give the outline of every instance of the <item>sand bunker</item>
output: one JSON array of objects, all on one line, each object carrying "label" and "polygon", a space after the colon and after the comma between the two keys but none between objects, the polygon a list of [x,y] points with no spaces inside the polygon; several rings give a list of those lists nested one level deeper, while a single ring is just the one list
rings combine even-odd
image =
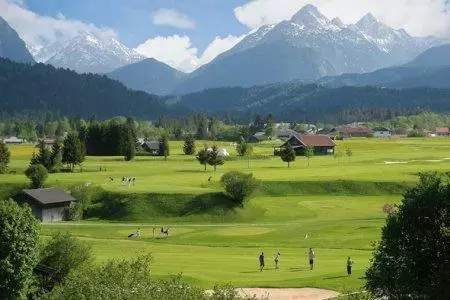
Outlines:
[{"label": "sand bunker", "polygon": [[256,296],[257,299],[280,300],[318,300],[329,299],[337,296],[340,294],[337,292],[323,289],[309,288],[243,288],[238,290],[242,296]]}]

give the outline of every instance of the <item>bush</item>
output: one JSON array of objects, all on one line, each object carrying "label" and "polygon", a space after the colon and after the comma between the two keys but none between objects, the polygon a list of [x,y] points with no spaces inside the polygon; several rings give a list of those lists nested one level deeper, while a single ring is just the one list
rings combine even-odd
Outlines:
[{"label": "bush", "polygon": [[[92,257],[92,249],[86,244],[73,237],[70,233],[57,233],[52,236],[51,240],[47,243],[42,251],[40,264],[57,270],[58,272],[53,279],[56,282],[62,282],[67,277],[69,273],[82,265],[91,261]],[[47,290],[51,290],[52,286],[47,288]]]},{"label": "bush", "polygon": [[83,210],[83,206],[81,202],[71,202],[68,208],[66,218],[67,221],[77,221],[82,220],[84,211]]},{"label": "bush", "polygon": [[8,169],[8,165],[10,161],[10,152],[7,146],[0,139],[0,174],[4,174],[7,173]]},{"label": "bush", "polygon": [[242,207],[244,206],[244,202],[249,199],[256,187],[257,183],[252,174],[247,174],[235,171],[224,174],[221,178],[221,182],[224,187],[226,195],[230,198],[237,204]]},{"label": "bush", "polygon": [[32,213],[31,209],[27,206],[22,207],[12,200],[0,201],[0,299],[19,299],[24,295],[33,277],[33,270],[37,262],[37,253],[39,236],[38,235],[39,230],[38,223]]},{"label": "bush", "polygon": [[31,186],[33,189],[42,188],[48,176],[48,172],[46,168],[43,165],[39,164],[33,164],[25,171],[25,175],[29,178],[31,182]]},{"label": "bush", "polygon": [[382,238],[375,252],[370,266],[366,273],[368,290],[378,297],[385,296],[390,299],[401,299],[405,298],[416,299],[446,299],[450,293],[450,184],[442,181],[441,177],[436,174],[421,174],[419,184],[406,192],[402,204],[398,207],[398,211],[391,213],[387,218],[386,224],[382,230]]}]

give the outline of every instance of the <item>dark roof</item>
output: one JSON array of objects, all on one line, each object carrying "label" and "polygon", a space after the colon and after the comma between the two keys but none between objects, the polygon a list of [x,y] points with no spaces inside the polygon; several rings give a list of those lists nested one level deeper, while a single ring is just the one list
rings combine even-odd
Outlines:
[{"label": "dark roof", "polygon": [[158,141],[145,141],[143,145],[149,149],[155,150],[159,150],[160,144],[160,142]]},{"label": "dark roof", "polygon": [[32,198],[38,202],[42,204],[49,204],[64,203],[68,202],[77,201],[77,200],[69,194],[57,188],[43,188],[41,189],[35,189],[23,190],[23,194],[24,193]]},{"label": "dark roof", "polygon": [[385,127],[376,127],[372,129],[374,130],[372,131],[389,131],[391,130]]}]

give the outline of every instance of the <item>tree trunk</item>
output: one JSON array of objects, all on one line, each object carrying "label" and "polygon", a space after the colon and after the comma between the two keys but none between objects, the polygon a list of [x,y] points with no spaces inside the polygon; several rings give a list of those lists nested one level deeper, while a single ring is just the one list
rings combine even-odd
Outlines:
[{"label": "tree trunk", "polygon": [[205,162],[204,167],[204,171],[208,170],[207,169],[207,164]]}]

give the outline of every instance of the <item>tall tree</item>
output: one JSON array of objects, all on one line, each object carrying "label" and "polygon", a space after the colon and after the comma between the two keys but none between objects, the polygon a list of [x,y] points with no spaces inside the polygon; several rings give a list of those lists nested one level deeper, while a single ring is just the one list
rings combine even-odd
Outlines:
[{"label": "tall tree", "polygon": [[275,136],[275,123],[273,118],[271,114],[269,114],[266,119],[265,132],[266,136],[269,138],[271,138]]},{"label": "tall tree", "polygon": [[349,162],[352,156],[353,156],[353,152],[350,147],[346,147],[346,157],[347,155]]},{"label": "tall tree", "polygon": [[33,270],[37,263],[38,255],[39,229],[37,220],[35,219],[29,206],[19,206],[14,200],[0,200],[0,299],[25,299],[25,293],[33,277]]},{"label": "tall tree", "polygon": [[71,171],[73,172],[75,166],[80,164],[84,161],[85,157],[85,146],[79,138],[77,134],[73,133],[69,133],[64,141],[63,146],[63,151],[62,162],[69,165]]},{"label": "tall tree", "polygon": [[183,152],[184,150],[185,155],[191,155],[195,154],[195,140],[194,136],[189,134],[190,135],[186,135],[183,147]]},{"label": "tall tree", "polygon": [[29,178],[31,184],[31,188],[35,189],[42,188],[43,188],[46,180],[48,176],[48,171],[43,165],[39,164],[32,164],[25,170],[25,174],[27,178]]},{"label": "tall tree", "polygon": [[203,149],[199,150],[196,156],[197,161],[202,165],[204,166],[204,169],[206,172],[208,160],[208,149],[206,145],[205,145]]},{"label": "tall tree", "polygon": [[0,174],[3,174],[7,172],[8,171],[8,167],[10,160],[10,152],[6,144],[1,140],[0,141]]},{"label": "tall tree", "polygon": [[207,116],[201,115],[200,114],[197,126],[197,133],[196,135],[197,139],[202,140],[206,139],[208,134],[208,121],[206,117]]},{"label": "tall tree", "polygon": [[51,155],[51,159],[52,171],[54,172],[58,172],[61,170],[62,166],[62,157],[63,147],[60,141],[58,139],[52,146]]},{"label": "tall tree", "polygon": [[170,150],[169,141],[167,135],[164,135],[160,138],[159,143],[159,150],[160,154],[164,156],[165,160],[167,160],[167,159],[170,154]]},{"label": "tall tree", "polygon": [[45,144],[44,141],[40,141],[38,145],[39,151],[35,159],[32,159],[31,163],[33,164],[35,163],[43,165],[48,171],[52,170],[52,158],[51,156],[52,154]]},{"label": "tall tree", "polygon": [[286,162],[288,163],[288,167],[290,167],[290,163],[296,160],[296,154],[294,150],[290,144],[286,144],[288,145],[282,149],[281,148],[280,154],[282,161]]},{"label": "tall tree", "polygon": [[213,166],[215,172],[218,165],[222,165],[225,163],[225,159],[224,158],[221,154],[217,145],[213,145],[212,149],[208,151],[207,162],[209,165]]},{"label": "tall tree", "polygon": [[308,164],[308,168],[310,165],[310,159],[315,155],[314,148],[313,146],[306,146],[305,151],[305,157],[307,158]]},{"label": "tall tree", "polygon": [[248,163],[248,168],[250,168],[250,159],[253,152],[253,148],[251,144],[250,144],[241,136],[238,142],[237,141],[236,150],[238,155],[246,158]]},{"label": "tall tree", "polygon": [[366,273],[367,282],[366,286],[376,297],[385,297],[389,299],[447,299],[450,294],[450,187],[447,177],[445,180],[436,174],[421,174],[419,184],[407,191],[402,202],[397,211],[389,214],[382,232],[381,240],[376,249],[370,266]]}]

